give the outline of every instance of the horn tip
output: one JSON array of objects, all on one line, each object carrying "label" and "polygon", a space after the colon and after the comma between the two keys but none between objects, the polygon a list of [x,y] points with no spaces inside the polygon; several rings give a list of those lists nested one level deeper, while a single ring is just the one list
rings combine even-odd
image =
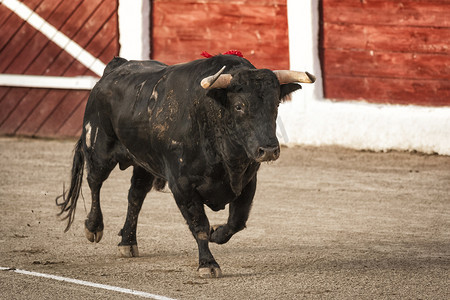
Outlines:
[{"label": "horn tip", "polygon": [[316,81],[316,77],[312,74],[308,72],[305,72],[308,77],[311,81],[311,83],[314,83]]}]

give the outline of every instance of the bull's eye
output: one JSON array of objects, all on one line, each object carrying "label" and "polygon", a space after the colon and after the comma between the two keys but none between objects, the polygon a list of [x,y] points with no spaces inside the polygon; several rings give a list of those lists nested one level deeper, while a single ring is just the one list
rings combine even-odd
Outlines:
[{"label": "bull's eye", "polygon": [[234,107],[236,111],[241,112],[243,111],[243,107],[242,106],[238,104],[239,105],[235,105],[235,107]]}]

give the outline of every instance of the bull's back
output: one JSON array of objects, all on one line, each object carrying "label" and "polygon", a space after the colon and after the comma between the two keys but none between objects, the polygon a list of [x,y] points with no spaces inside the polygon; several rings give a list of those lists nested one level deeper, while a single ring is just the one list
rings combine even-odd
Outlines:
[{"label": "bull's back", "polygon": [[122,58],[115,57],[106,67],[103,76],[99,82],[101,90],[109,91],[110,90],[118,92],[124,96],[132,96],[127,91],[131,88],[133,88],[140,84],[145,83],[146,86],[154,85],[164,73],[167,67],[167,65],[157,61],[128,61]]},{"label": "bull's back", "polygon": [[[164,73],[168,65],[155,61],[130,61],[116,56],[106,67],[103,76],[94,88],[90,96],[89,102],[94,102],[99,112],[105,111],[112,117],[119,115],[123,115],[138,110],[145,110],[142,101],[153,88]],[[132,118],[132,116],[127,116],[127,118]]]}]

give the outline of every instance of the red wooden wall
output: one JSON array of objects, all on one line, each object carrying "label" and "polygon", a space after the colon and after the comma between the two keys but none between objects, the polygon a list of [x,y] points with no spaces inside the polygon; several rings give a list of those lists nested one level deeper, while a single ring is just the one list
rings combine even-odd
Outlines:
[{"label": "red wooden wall", "polygon": [[363,100],[380,103],[413,104],[435,106],[450,106],[450,0],[321,0],[322,21],[321,28],[321,57],[325,97],[340,100]]},{"label": "red wooden wall", "polygon": [[206,51],[214,55],[230,50],[240,50],[244,56],[258,68],[289,69],[289,47],[286,0],[153,0],[152,5],[152,49],[151,54],[152,58],[170,64],[179,63],[201,58],[200,53]]},{"label": "red wooden wall", "polygon": [[[25,88],[16,88],[0,86],[0,134],[12,134],[49,137],[58,136],[76,136],[80,134],[83,114],[89,91],[53,89]],[[87,1],[79,0],[23,0],[22,2],[56,28],[104,63],[108,62],[119,52],[117,18],[117,0],[91,0]],[[27,23],[6,7],[0,4],[0,73],[11,74],[45,75],[60,76],[96,75]]]}]

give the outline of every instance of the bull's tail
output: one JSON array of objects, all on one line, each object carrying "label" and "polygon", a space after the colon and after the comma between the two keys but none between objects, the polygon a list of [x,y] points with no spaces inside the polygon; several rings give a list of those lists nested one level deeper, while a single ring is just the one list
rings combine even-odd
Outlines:
[{"label": "bull's tail", "polygon": [[63,194],[55,198],[56,204],[60,209],[59,216],[66,214],[62,219],[63,220],[68,219],[68,223],[65,229],[65,233],[68,231],[74,219],[76,206],[78,199],[80,195],[83,175],[85,161],[85,157],[82,148],[82,142],[81,137],[77,143],[74,150],[73,164],[71,174],[71,182],[69,190],[67,192],[63,187]]}]

